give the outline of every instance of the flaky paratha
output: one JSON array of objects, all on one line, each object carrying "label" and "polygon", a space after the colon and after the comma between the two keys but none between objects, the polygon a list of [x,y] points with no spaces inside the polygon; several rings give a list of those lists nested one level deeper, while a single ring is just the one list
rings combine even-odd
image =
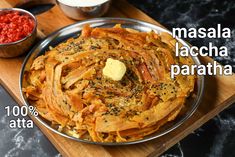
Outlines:
[{"label": "flaky paratha", "polygon": [[[56,46],[34,60],[30,70],[26,71],[24,75],[24,86],[23,90],[27,98],[37,109],[41,116],[51,122],[52,126],[60,131],[72,136],[83,139],[99,142],[120,142],[133,141],[141,138],[154,132],[166,123],[175,119],[182,109],[187,97],[193,92],[196,76],[185,76],[179,75],[172,79],[170,77],[170,65],[175,64],[181,65],[184,64],[192,65],[194,61],[189,57],[175,57],[175,41],[168,33],[140,32],[132,29],[122,28],[119,24],[112,28],[92,28],[87,25],[83,29],[81,35],[77,38],[72,38]],[[103,75],[103,70],[106,65],[107,60],[111,58],[125,64],[126,71],[121,80],[113,80]]]}]

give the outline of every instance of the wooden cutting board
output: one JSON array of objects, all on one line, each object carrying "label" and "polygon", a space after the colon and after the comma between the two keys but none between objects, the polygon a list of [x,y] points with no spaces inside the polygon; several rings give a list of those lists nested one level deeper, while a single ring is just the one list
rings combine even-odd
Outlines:
[{"label": "wooden cutting board", "polygon": [[[175,130],[161,137],[151,141],[139,144],[124,146],[104,146],[87,144],[81,143],[65,138],[50,131],[40,124],[32,117],[36,124],[55,146],[63,156],[78,157],[132,157],[153,156],[157,156],[161,154],[169,148],[213,117],[223,110],[235,101],[235,75],[231,76],[206,76],[205,83],[205,92],[201,104],[194,114],[188,120]],[[0,59],[0,82],[8,91],[21,106],[22,104],[22,100],[20,96],[19,85],[19,74],[24,56],[11,59]],[[53,32],[60,28],[73,23],[77,22],[66,17],[56,5],[54,8],[42,14],[37,16],[38,22],[38,33],[41,37]],[[142,12],[123,0],[115,0],[110,10],[106,16],[113,17],[125,17],[139,19],[161,26],[160,24]],[[5,8],[14,6],[18,0],[0,0],[0,8]],[[213,60],[207,57],[202,57],[201,60],[203,63],[212,62]]]}]

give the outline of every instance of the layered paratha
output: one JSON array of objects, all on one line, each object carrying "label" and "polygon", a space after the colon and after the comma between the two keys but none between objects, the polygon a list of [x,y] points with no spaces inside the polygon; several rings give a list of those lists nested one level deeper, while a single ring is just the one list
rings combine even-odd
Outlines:
[{"label": "layered paratha", "polygon": [[[84,27],[80,36],[76,38],[72,38],[48,50],[45,54],[35,58],[29,70],[24,73],[24,86],[23,91],[29,102],[34,105],[41,116],[50,122],[52,126],[62,132],[74,137],[99,142],[120,142],[133,141],[144,137],[156,131],[163,125],[170,121],[174,120],[183,108],[186,100],[193,91],[196,77],[192,75],[188,76],[178,75],[174,79],[170,78],[170,68],[172,64],[176,64],[181,65],[185,64],[189,65],[193,64],[193,60],[189,57],[175,57],[175,44],[176,40],[167,33],[145,32],[139,32],[133,29],[123,28],[119,24],[112,28],[92,28],[88,25]],[[119,75],[117,69],[121,67],[116,66],[108,67],[108,60],[118,62],[122,65],[122,75],[117,79],[113,79],[112,75]],[[110,76],[104,73],[104,67],[109,68]]]}]

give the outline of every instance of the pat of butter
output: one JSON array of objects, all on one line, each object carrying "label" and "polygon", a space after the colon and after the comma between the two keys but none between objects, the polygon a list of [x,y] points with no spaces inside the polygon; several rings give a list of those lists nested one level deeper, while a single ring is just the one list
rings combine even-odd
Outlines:
[{"label": "pat of butter", "polygon": [[103,69],[103,75],[115,81],[120,81],[125,74],[126,70],[126,67],[124,63],[118,60],[112,59],[113,58],[108,58],[106,62],[106,64],[104,68]]}]

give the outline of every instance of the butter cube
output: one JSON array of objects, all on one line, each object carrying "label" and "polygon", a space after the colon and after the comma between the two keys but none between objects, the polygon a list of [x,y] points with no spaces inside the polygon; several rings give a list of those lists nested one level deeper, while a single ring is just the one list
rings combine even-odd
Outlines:
[{"label": "butter cube", "polygon": [[115,81],[120,81],[125,74],[126,72],[126,67],[124,63],[118,60],[112,59],[113,58],[108,58],[106,62],[106,64],[104,68],[103,69],[103,75]]}]

